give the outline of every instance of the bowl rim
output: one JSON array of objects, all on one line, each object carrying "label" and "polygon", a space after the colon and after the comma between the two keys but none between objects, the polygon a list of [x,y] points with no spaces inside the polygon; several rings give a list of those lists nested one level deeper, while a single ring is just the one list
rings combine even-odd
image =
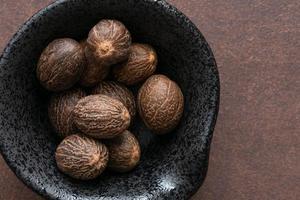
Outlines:
[{"label": "bowl rim", "polygon": [[[216,124],[219,111],[220,97],[220,81],[219,74],[216,61],[212,50],[210,46],[206,40],[203,35],[194,23],[184,14],[180,11],[174,6],[169,3],[165,0],[140,0],[146,3],[156,3],[161,5],[160,9],[164,12],[171,14],[173,18],[180,18],[184,20],[184,24],[189,26],[192,31],[196,33],[195,37],[200,37],[202,41],[206,43],[209,53],[211,54],[214,65],[211,66],[214,77],[216,81],[215,83],[216,89],[215,98],[211,100],[213,100],[213,105],[214,105],[211,109],[213,114],[212,118],[208,123],[208,145],[207,166],[209,161],[210,147],[213,135],[214,129]],[[38,184],[29,179],[27,179],[27,175],[18,169],[13,163],[6,152],[9,151],[0,141],[0,152],[8,166],[17,177],[17,178],[23,182],[25,186],[43,197],[50,199],[59,199],[61,198],[52,193],[44,189]],[[23,33],[28,27],[31,24],[45,13],[59,5],[71,1],[75,2],[79,0],[58,0],[51,3],[39,10],[24,22],[19,28],[6,45],[4,49],[0,56],[0,66],[5,59],[5,55],[9,53],[11,47],[20,38]],[[195,194],[203,182],[201,183],[196,183],[194,189],[190,193],[190,197]],[[205,171],[204,180],[206,176],[206,172]]]}]

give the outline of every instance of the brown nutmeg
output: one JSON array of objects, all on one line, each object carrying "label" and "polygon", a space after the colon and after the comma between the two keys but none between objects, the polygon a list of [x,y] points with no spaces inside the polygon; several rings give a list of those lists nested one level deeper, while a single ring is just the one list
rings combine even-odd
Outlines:
[{"label": "brown nutmeg", "polygon": [[[85,60],[86,65],[84,70],[80,79],[80,85],[84,86],[85,87],[90,87],[94,86],[101,81],[105,79],[108,75],[110,71],[110,67],[103,64],[103,63],[96,60],[92,58],[87,59],[85,56],[86,62]],[[80,43],[83,49],[87,48],[86,47],[86,40],[84,40],[80,42]]]},{"label": "brown nutmeg", "polygon": [[131,43],[131,36],[129,32],[125,26],[120,22],[116,20],[102,20],[93,27],[89,33],[87,41],[87,45],[85,50],[85,54],[89,60],[91,58],[108,66],[116,63],[121,62],[127,59],[129,55],[129,50]]},{"label": "brown nutmeg", "polygon": [[119,172],[127,172],[133,169],[138,163],[140,159],[141,153],[140,146],[138,141],[132,133],[127,130],[123,133],[112,139],[104,141],[104,142],[107,147],[109,151],[109,157],[108,168],[114,171]]},{"label": "brown nutmeg", "polygon": [[119,83],[111,81],[102,81],[104,82],[100,82],[92,91],[92,94],[101,94],[109,96],[118,100],[124,104],[128,110],[131,116],[131,119],[133,119],[136,113],[136,106],[134,97],[131,91],[128,89],[123,85]]},{"label": "brown nutmeg", "polygon": [[70,135],[63,140],[59,145],[56,150],[55,157],[58,168],[64,173],[74,178],[82,180],[88,180],[93,179],[100,175],[105,169],[107,165],[109,157],[109,153],[105,145],[91,138],[81,135]]},{"label": "brown nutmeg", "polygon": [[129,58],[126,62],[119,64],[117,64],[113,69],[113,74],[116,80],[123,83],[127,85],[133,85],[145,80],[149,77],[155,72],[157,64],[157,55],[154,49],[150,46],[145,44],[140,44],[136,43],[131,45]]},{"label": "brown nutmeg", "polygon": [[163,75],[153,75],[146,81],[140,89],[138,93],[138,99],[137,101],[139,113],[144,122],[148,128],[158,134],[162,134],[167,133],[171,131],[176,127],[180,120],[183,112],[184,104],[184,100],[183,95],[178,85],[167,77]]},{"label": "brown nutmeg", "polygon": [[73,111],[74,121],[78,129],[84,133],[95,138],[102,139],[108,138],[112,138],[116,136],[121,133],[129,127],[131,118],[129,113],[126,107],[120,101],[108,96],[104,95],[91,95],[86,97],[79,100]]},{"label": "brown nutmeg", "polygon": [[81,89],[80,88],[77,88],[59,93],[56,93],[52,95],[48,106],[48,115],[51,123],[56,133],[62,138],[75,133],[77,130],[73,120],[73,117],[72,112],[78,101],[85,96],[86,96],[85,92]]},{"label": "brown nutmeg", "polygon": [[36,71],[37,77],[42,85],[47,89],[51,91],[60,91],[68,89],[72,87],[79,79],[84,69],[84,52],[80,44],[76,41],[67,37],[62,39],[57,39],[52,42],[45,48],[40,57]]}]

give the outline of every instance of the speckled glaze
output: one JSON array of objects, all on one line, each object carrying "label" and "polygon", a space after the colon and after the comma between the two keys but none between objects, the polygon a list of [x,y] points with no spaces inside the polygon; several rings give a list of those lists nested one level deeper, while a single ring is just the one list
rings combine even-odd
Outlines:
[{"label": "speckled glaze", "polygon": [[[207,170],[210,145],[218,111],[219,99],[219,79],[215,59],[206,41],[194,24],[175,8],[164,1],[154,0],[59,0],[39,12],[23,25],[9,43],[0,59],[0,123],[0,149],[7,163],[21,180],[37,192],[50,199],[71,200],[92,200],[101,199],[105,200],[160,199],[188,199],[203,183]],[[185,106],[184,115],[177,129],[165,136],[159,136],[149,133],[139,118],[133,125],[132,129],[141,145],[142,155],[140,164],[132,171],[125,174],[105,173],[95,180],[86,182],[76,181],[61,173],[56,167],[54,155],[55,149],[59,141],[53,135],[47,115],[47,102],[50,95],[41,88],[35,76],[36,65],[40,54],[47,44],[56,38],[69,37],[79,40],[85,38],[93,25],[103,18],[113,18],[122,21],[130,31],[133,37],[133,41],[150,44],[156,49],[158,56],[158,72],[166,75],[179,84],[185,97]]]}]

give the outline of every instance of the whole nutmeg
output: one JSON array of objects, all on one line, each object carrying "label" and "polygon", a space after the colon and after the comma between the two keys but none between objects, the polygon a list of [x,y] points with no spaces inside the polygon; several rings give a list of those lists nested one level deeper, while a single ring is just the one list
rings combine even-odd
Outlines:
[{"label": "whole nutmeg", "polygon": [[148,128],[158,134],[163,134],[167,133],[171,131],[176,127],[180,120],[183,112],[184,104],[184,98],[182,93],[180,89],[176,83],[167,77],[163,75],[153,75],[146,81],[140,89],[138,93],[138,99],[137,101],[139,113],[144,122]]},{"label": "whole nutmeg", "polygon": [[64,173],[74,178],[82,180],[88,180],[93,179],[100,175],[105,169],[107,165],[109,157],[109,153],[105,145],[95,140],[82,135],[70,135],[63,140],[59,145],[56,150],[55,157],[58,168]]},{"label": "whole nutmeg", "polygon": [[[92,58],[87,59],[86,57],[86,65],[81,77],[80,81],[80,85],[84,86],[85,87],[90,87],[94,86],[101,81],[105,79],[108,75],[110,71],[110,67],[103,64],[103,63],[96,60]],[[87,48],[86,47],[86,40],[84,40],[80,42],[80,43],[83,49]]]},{"label": "whole nutmeg", "polygon": [[145,80],[149,77],[155,72],[158,60],[157,59],[157,55],[155,51],[151,46],[144,44],[138,44],[136,43],[131,45],[129,58],[126,62],[119,64],[117,64],[113,69],[113,74],[116,80],[123,83],[127,85],[133,85]]},{"label": "whole nutmeg", "polygon": [[75,133],[77,130],[73,120],[73,116],[72,112],[78,101],[85,96],[86,96],[85,92],[81,89],[80,88],[76,88],[74,89],[68,90],[60,93],[56,93],[52,95],[48,106],[48,115],[51,123],[56,133],[62,138]]},{"label": "whole nutmeg", "polygon": [[126,107],[120,101],[108,96],[104,95],[91,95],[86,97],[79,100],[73,111],[74,121],[78,129],[84,133],[95,138],[102,139],[108,138],[112,138],[116,136],[121,133],[129,127],[131,118],[129,113]]},{"label": "whole nutmeg", "polygon": [[45,48],[40,57],[36,71],[37,77],[42,85],[47,89],[51,91],[60,91],[68,89],[72,87],[79,79],[84,69],[84,64],[85,60],[84,56],[84,52],[80,44],[76,41],[67,37],[62,39],[57,39],[52,42]]},{"label": "whole nutmeg", "polygon": [[131,116],[131,119],[133,119],[136,113],[136,106],[134,97],[131,91],[128,89],[123,85],[119,83],[111,81],[102,81],[104,82],[100,82],[92,91],[91,90],[92,94],[101,94],[109,96],[118,100],[124,104],[128,110]]},{"label": "whole nutmeg", "polygon": [[107,147],[109,151],[109,157],[108,168],[114,171],[119,172],[127,172],[133,169],[138,163],[140,159],[141,153],[140,146],[138,141],[132,133],[126,130],[125,132],[112,139],[104,141],[104,142]]},{"label": "whole nutmeg", "polygon": [[118,63],[123,61],[127,59],[129,55],[129,50],[131,43],[131,36],[129,32],[125,26],[120,22],[116,20],[109,20],[105,19],[107,20],[102,20],[97,24],[93,27],[89,33],[87,40],[87,45],[85,51],[87,58],[88,59],[92,58],[106,65],[110,65]]}]

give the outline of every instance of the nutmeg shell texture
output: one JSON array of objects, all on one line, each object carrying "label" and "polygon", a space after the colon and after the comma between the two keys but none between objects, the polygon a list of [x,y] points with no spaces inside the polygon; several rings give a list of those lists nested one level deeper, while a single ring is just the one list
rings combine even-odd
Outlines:
[{"label": "nutmeg shell texture", "polygon": [[86,94],[82,89],[78,88],[74,88],[60,93],[56,93],[52,94],[48,107],[48,115],[51,123],[56,133],[62,138],[63,138],[69,135],[76,133],[77,130],[73,120],[73,110],[79,100],[85,96],[86,96]]},{"label": "nutmeg shell texture", "polygon": [[131,91],[122,84],[112,81],[104,81],[102,82],[101,82],[92,90],[92,94],[101,94],[109,96],[118,100],[124,104],[128,110],[131,116],[131,120],[132,119],[135,117],[136,111],[136,107],[135,100],[134,96]]},{"label": "nutmeg shell texture", "polygon": [[134,43],[130,48],[130,50],[129,59],[123,63],[115,65],[113,69],[113,74],[115,79],[118,81],[127,85],[132,85],[136,84],[145,80],[149,77],[155,72],[157,66],[158,58],[157,60],[157,55],[155,51],[150,45]]},{"label": "nutmeg shell texture", "polygon": [[167,77],[163,75],[153,75],[145,82],[139,90],[138,95],[138,107],[139,113],[142,119],[148,128],[158,134],[163,134],[167,133],[171,131],[176,127],[180,120],[183,113],[184,105],[184,98],[180,88],[175,82],[171,80]]},{"label": "nutmeg shell texture", "polygon": [[87,40],[87,45],[85,51],[87,58],[92,58],[106,65],[112,65],[123,61],[127,59],[129,55],[129,51],[131,43],[131,37],[130,33],[124,25],[119,21],[106,19],[101,21],[93,27],[89,33]]},{"label": "nutmeg shell texture", "polygon": [[[110,71],[110,67],[106,65],[103,64],[103,63],[96,60],[92,57],[89,58],[85,57],[86,61],[84,62],[86,63],[85,68],[80,79],[80,85],[84,86],[85,87],[90,87],[94,86],[101,81],[105,79],[108,75]],[[83,49],[85,49],[87,44],[86,40],[84,40],[80,42],[80,43]]]},{"label": "nutmeg shell texture", "polygon": [[109,156],[108,169],[110,169],[117,172],[127,172],[133,169],[139,162],[141,154],[141,151],[140,146],[138,141],[132,133],[127,130],[121,134],[114,138],[109,140],[105,140],[104,142],[107,147],[109,151]]},{"label": "nutmeg shell texture", "polygon": [[112,138],[120,134],[124,131],[129,127],[131,118],[129,112],[125,106],[120,101],[108,96],[104,95],[91,95],[79,100],[73,111],[74,121],[78,129],[84,133],[95,138],[101,139]]},{"label": "nutmeg shell texture", "polygon": [[71,88],[79,79],[84,69],[84,64],[85,60],[84,56],[84,52],[80,44],[76,41],[67,37],[62,39],[57,39],[52,42],[45,48],[40,57],[37,67],[36,74],[42,86],[51,91],[62,91]]},{"label": "nutmeg shell texture", "polygon": [[108,162],[109,156],[108,150],[105,145],[91,138],[81,135],[72,135],[65,138],[59,145],[56,150],[55,157],[58,168],[64,173],[74,178],[82,180],[88,180],[93,179],[100,175],[104,171],[106,167]]}]

